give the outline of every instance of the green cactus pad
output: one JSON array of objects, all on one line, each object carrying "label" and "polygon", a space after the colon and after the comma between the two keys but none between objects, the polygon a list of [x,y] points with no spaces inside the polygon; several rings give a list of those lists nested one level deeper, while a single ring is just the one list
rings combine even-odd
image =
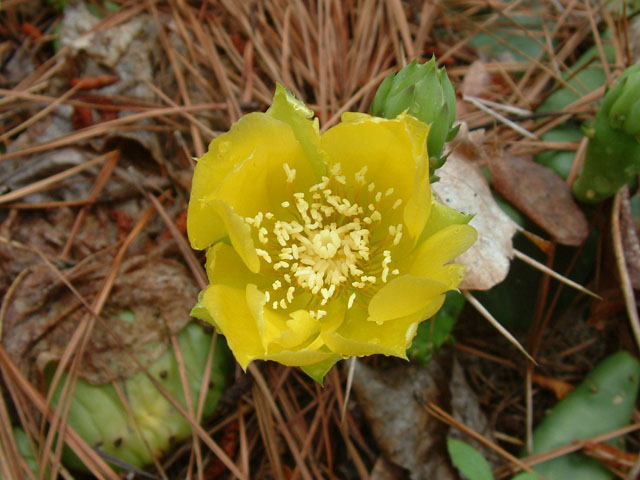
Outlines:
[{"label": "green cactus pad", "polygon": [[[629,424],[636,401],[640,377],[640,362],[628,352],[622,351],[610,356],[597,365],[576,388],[555,406],[550,414],[546,416],[533,433],[533,454],[540,453],[572,442],[608,432]],[[535,471],[549,480],[611,480],[615,476],[595,460],[578,454],[568,454],[534,466]]]},{"label": "green cactus pad", "polygon": [[[26,465],[33,474],[38,475],[39,473],[39,466],[30,442],[24,430],[19,427],[13,427],[13,435],[18,451],[25,461]],[[0,475],[0,480],[4,480],[1,474]],[[28,478],[25,473],[24,478]]]},{"label": "green cactus pad", "polygon": [[614,87],[607,92],[592,124],[589,129],[589,139],[583,169],[573,186],[574,195],[583,202],[596,203],[614,195],[620,188],[633,179],[640,170],[640,62],[626,70],[618,80]]},{"label": "green cactus pad", "polygon": [[[89,445],[136,467],[143,467],[166,451],[177,441],[183,440],[191,434],[190,424],[155,386],[144,371],[117,383],[126,397],[135,420],[131,418],[112,384],[93,385],[82,379],[77,380],[67,422]],[[194,411],[196,411],[212,337],[200,324],[190,323],[177,336],[184,362]],[[216,343],[208,391],[203,410],[203,418],[209,416],[214,410],[227,384],[227,374],[232,366],[230,354],[223,337],[219,336]],[[186,409],[186,402],[174,349],[170,348],[148,368],[148,373]],[[72,468],[83,469],[81,462],[69,451],[65,451],[64,462]],[[61,386],[66,378],[65,372],[53,398],[53,406],[58,404]]]}]

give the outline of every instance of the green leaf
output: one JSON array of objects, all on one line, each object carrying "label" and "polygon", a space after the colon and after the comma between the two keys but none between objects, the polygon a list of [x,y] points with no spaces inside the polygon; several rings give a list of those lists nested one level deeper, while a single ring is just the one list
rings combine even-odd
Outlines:
[{"label": "green leaf", "polygon": [[452,462],[457,469],[470,480],[493,480],[494,478],[488,463],[479,451],[466,443],[455,439],[449,438],[447,441],[447,448]]}]

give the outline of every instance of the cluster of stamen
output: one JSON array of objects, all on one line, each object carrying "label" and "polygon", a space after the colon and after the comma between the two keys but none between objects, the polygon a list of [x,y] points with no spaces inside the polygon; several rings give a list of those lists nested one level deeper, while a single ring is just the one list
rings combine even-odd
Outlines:
[{"label": "cluster of stamen", "polygon": [[[263,273],[271,273],[277,278],[266,292],[267,302],[273,309],[285,309],[294,301],[297,291],[307,291],[319,300],[319,305],[308,309],[313,317],[319,319],[326,315],[324,307],[329,301],[342,295],[347,295],[347,307],[352,308],[359,295],[371,295],[374,284],[387,282],[390,275],[397,275],[399,270],[392,268],[391,248],[399,244],[403,234],[401,224],[388,226],[388,232],[381,241],[371,244],[372,237],[381,226],[384,213],[399,208],[402,203],[401,199],[393,199],[393,189],[389,188],[385,192],[377,191],[374,183],[367,183],[365,179],[367,166],[355,174],[355,188],[351,196],[360,199],[361,204],[347,199],[346,177],[342,175],[340,164],[331,167],[330,175],[323,177],[321,182],[312,186],[307,193],[292,191],[291,201],[282,202],[281,207],[287,210],[289,221],[276,219],[272,212],[259,212],[256,216],[245,219],[255,233],[258,246],[256,253],[265,262]],[[284,172],[288,183],[292,188],[297,171],[284,164]]]}]

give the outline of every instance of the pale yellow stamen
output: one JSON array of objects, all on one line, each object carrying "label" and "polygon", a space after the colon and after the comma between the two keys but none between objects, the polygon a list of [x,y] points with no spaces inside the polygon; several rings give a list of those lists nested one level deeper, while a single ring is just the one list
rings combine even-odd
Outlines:
[{"label": "pale yellow stamen", "polygon": [[295,179],[296,174],[296,170],[295,169],[291,169],[289,165],[286,163],[284,163],[283,166],[286,176],[286,182],[292,184]]},{"label": "pale yellow stamen", "polygon": [[[368,296],[375,293],[375,284],[387,282],[389,275],[399,275],[398,268],[393,268],[392,250],[402,239],[402,224],[388,226],[389,235],[385,238],[379,238],[381,245],[371,245],[373,232],[378,231],[378,224],[383,222],[383,211],[398,208],[402,203],[402,199],[393,198],[394,188],[387,189],[384,193],[377,191],[374,183],[365,183],[366,166],[355,174],[357,184],[368,185],[363,205],[351,198],[345,198],[342,185],[346,184],[346,178],[341,173],[340,163],[330,167],[330,176],[323,176],[322,181],[310,187],[308,193],[294,192],[291,201],[280,202],[281,208],[290,209],[295,221],[275,220],[272,212],[260,212],[244,221],[257,232],[257,240],[264,245],[264,249],[256,248],[256,254],[268,264],[264,267],[281,277],[272,283],[271,290],[265,293],[265,302],[269,302],[273,309],[288,309],[300,291],[315,296],[310,299],[311,305],[326,305],[335,298],[347,294],[347,309],[352,308],[356,300],[358,290]],[[288,184],[295,180],[295,170],[284,163],[283,167]],[[310,315],[318,320],[327,314],[325,310],[310,309]]]},{"label": "pale yellow stamen", "polygon": [[262,258],[268,263],[270,264],[272,261],[272,260],[268,252],[262,249],[256,249],[256,254]]},{"label": "pale yellow stamen", "polygon": [[348,300],[347,307],[349,309],[351,309],[354,303],[356,297],[356,293],[354,291],[350,296]]}]

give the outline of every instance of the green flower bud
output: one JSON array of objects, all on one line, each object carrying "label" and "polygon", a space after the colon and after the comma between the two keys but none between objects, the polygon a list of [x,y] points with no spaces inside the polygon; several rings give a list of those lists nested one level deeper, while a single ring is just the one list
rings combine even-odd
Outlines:
[{"label": "green flower bud", "polygon": [[573,192],[579,200],[592,203],[599,202],[614,194],[640,171],[640,62],[626,69],[614,86],[606,93],[601,106],[587,134],[589,140],[583,170],[573,186]]},{"label": "green flower bud", "polygon": [[427,62],[422,64],[414,61],[395,74],[390,74],[382,83],[378,89],[370,110],[373,115],[386,118],[393,118],[406,111],[431,127],[427,141],[427,145],[432,171],[442,165],[445,159],[441,157],[445,141],[453,140],[459,128],[451,128],[456,118],[456,98],[454,90],[444,67],[439,69],[434,58]]}]

